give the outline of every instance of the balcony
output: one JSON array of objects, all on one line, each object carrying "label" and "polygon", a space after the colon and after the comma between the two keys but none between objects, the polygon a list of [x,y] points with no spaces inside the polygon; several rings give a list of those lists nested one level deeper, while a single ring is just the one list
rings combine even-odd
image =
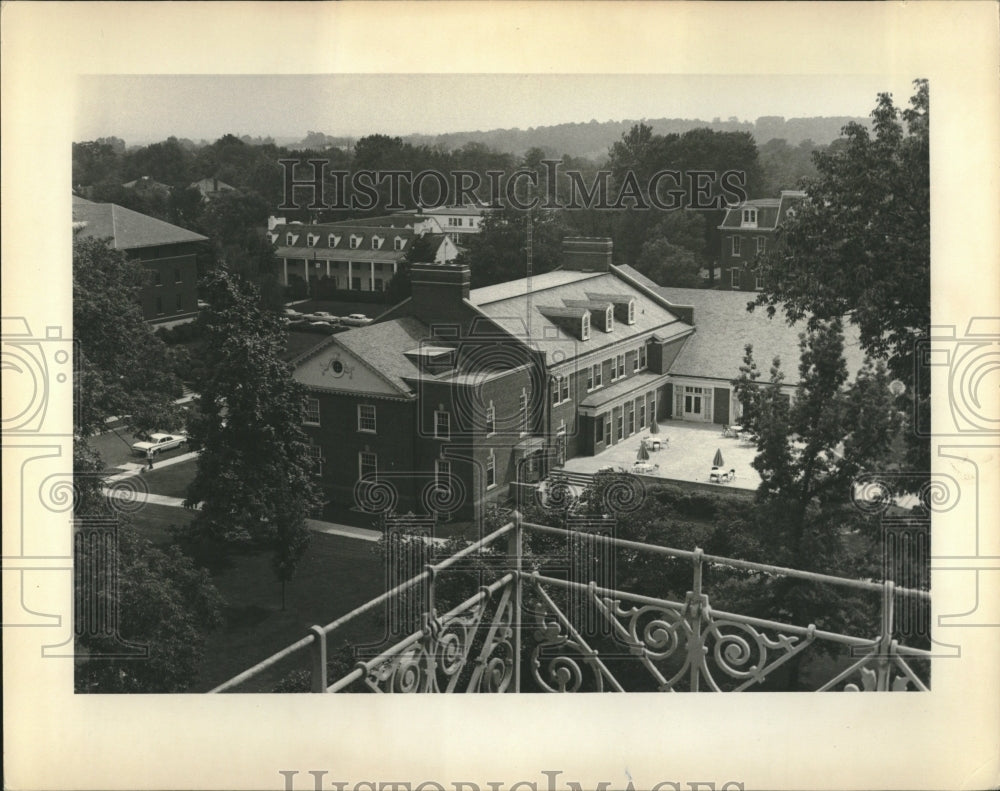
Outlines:
[{"label": "balcony", "polygon": [[[312,627],[305,637],[214,689],[213,693],[237,691],[278,667],[309,667],[311,692],[515,692],[738,691],[786,689],[775,682],[810,655],[836,656],[837,660],[814,662],[811,681],[804,688],[815,691],[928,691],[931,651],[902,644],[897,615],[906,608],[929,605],[930,592],[896,587],[893,582],[855,580],[667,547],[616,538],[612,521],[594,520],[568,529],[524,522],[515,511],[513,521],[442,559],[433,557],[438,545],[418,537],[394,537],[410,558],[416,545],[425,569],[330,624]],[[734,583],[796,585],[812,596],[818,588],[835,593],[837,601],[872,616],[866,634],[851,635],[818,628],[815,623],[796,624],[714,608],[709,590],[713,581],[720,590]],[[355,650],[353,670],[329,678],[328,646],[350,626],[388,612],[395,613],[382,645]],[[629,568],[669,569],[674,579],[691,582],[684,597],[659,597],[617,588],[616,562]]]}]

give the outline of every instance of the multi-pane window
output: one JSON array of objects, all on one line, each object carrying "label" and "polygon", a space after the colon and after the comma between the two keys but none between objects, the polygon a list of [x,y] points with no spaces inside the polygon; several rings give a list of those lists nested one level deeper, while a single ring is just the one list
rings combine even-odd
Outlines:
[{"label": "multi-pane window", "polygon": [[639,363],[639,354],[638,349],[632,359],[632,372],[634,373],[638,371],[640,366]]},{"label": "multi-pane window", "polygon": [[569,377],[562,375],[555,375],[552,387],[552,401],[553,405],[561,404],[569,399]]},{"label": "multi-pane window", "polygon": [[308,397],[305,400],[305,409],[304,422],[309,424],[320,425],[320,404],[318,398]]},{"label": "multi-pane window", "polygon": [[358,431],[376,433],[376,409],[374,405],[358,405]]},{"label": "multi-pane window", "polygon": [[636,304],[634,300],[630,300],[628,304],[628,324],[633,325],[636,319]]},{"label": "multi-pane window", "polygon": [[622,410],[618,410],[616,414],[616,439],[620,441],[623,439],[624,433],[624,418]]},{"label": "multi-pane window", "polygon": [[739,256],[741,252],[741,238],[735,235],[731,237],[732,253],[733,256]]},{"label": "multi-pane window", "polygon": [[644,344],[638,348],[638,370],[645,370],[647,367],[647,346]]},{"label": "multi-pane window", "polygon": [[486,410],[485,419],[485,427],[486,435],[489,436],[495,434],[496,428],[496,415],[494,403],[491,400]]},{"label": "multi-pane window", "polygon": [[587,387],[588,391],[601,387],[603,383],[603,375],[602,364],[598,363],[588,367],[587,372]]},{"label": "multi-pane window", "polygon": [[742,225],[756,225],[757,221],[757,210],[750,208],[748,209],[744,209],[742,213]]},{"label": "multi-pane window", "polygon": [[638,411],[638,426],[640,430],[645,428],[646,422],[646,405],[644,397],[643,399],[639,400]]},{"label": "multi-pane window", "polygon": [[756,240],[756,250],[757,254],[763,254],[766,250],[766,239],[763,237],[758,237]]},{"label": "multi-pane window", "polygon": [[363,237],[351,235],[350,240],[350,249],[357,249],[360,245]]},{"label": "multi-pane window", "polygon": [[755,290],[763,290],[763,277],[759,275],[755,275]]},{"label": "multi-pane window", "polygon": [[450,439],[450,413],[442,410],[437,410],[434,414],[434,436],[438,439]]},{"label": "multi-pane window", "polygon": [[616,359],[612,358],[608,361],[610,364],[610,378],[613,383],[618,377]]},{"label": "multi-pane window", "polygon": [[625,354],[623,353],[616,356],[617,372],[617,377],[620,378],[625,376]]},{"label": "multi-pane window", "polygon": [[609,306],[606,310],[605,317],[605,323],[606,331],[609,332],[613,331],[614,327],[614,318],[613,307]]},{"label": "multi-pane window", "polygon": [[634,408],[632,403],[629,403],[625,406],[627,422],[627,433],[630,437],[635,431],[635,415]]},{"label": "multi-pane window", "polygon": [[590,334],[590,316],[589,312],[585,312],[581,319],[581,340],[589,340]]},{"label": "multi-pane window", "polygon": [[740,282],[740,274],[738,269],[731,269],[731,288],[739,288]]},{"label": "multi-pane window", "polygon": [[370,480],[377,474],[377,456],[374,452],[363,451],[359,453],[359,476],[361,479]]},{"label": "multi-pane window", "polygon": [[519,432],[523,435],[528,433],[528,400],[526,390],[522,389],[519,398]]},{"label": "multi-pane window", "polygon": [[611,445],[612,441],[612,428],[611,419],[610,415],[606,415],[604,421],[604,441],[605,445]]},{"label": "multi-pane window", "polygon": [[322,451],[321,446],[311,443],[306,446],[308,457],[313,461],[313,473],[318,476],[322,475],[323,464]]},{"label": "multi-pane window", "polygon": [[493,488],[496,484],[496,461],[494,452],[491,448],[486,460],[486,489]]}]

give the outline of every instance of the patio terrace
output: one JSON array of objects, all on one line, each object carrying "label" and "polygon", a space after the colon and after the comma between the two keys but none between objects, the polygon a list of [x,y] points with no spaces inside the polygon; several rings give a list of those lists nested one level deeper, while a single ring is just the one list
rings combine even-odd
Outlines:
[{"label": "patio terrace", "polygon": [[[595,456],[579,457],[568,460],[563,469],[569,472],[592,474],[608,466],[632,472],[642,439],[661,440],[661,450],[649,452],[649,464],[657,466],[641,475],[668,481],[694,482],[714,486],[756,490],[762,481],[751,463],[757,452],[756,446],[734,437],[724,437],[720,426],[713,424],[701,424],[675,420],[665,420],[659,424],[659,432],[651,435],[648,428],[624,440]],[[717,450],[721,451],[725,463],[720,467],[725,471],[736,469],[735,480],[725,484],[710,484],[709,473]]]}]

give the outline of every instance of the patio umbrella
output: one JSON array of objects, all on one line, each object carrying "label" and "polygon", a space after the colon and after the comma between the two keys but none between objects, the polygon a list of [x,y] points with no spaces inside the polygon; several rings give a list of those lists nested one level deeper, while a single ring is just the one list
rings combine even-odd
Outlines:
[{"label": "patio umbrella", "polygon": [[713,464],[716,467],[720,467],[720,468],[724,465],[724,461],[721,449],[717,449],[717,451],[714,457]]},{"label": "patio umbrella", "polygon": [[652,419],[650,426],[650,434],[659,434],[659,427],[655,417],[655,415]]},{"label": "patio umbrella", "polygon": [[648,461],[650,457],[646,445],[645,441],[641,441],[639,447],[637,457],[637,461]]}]

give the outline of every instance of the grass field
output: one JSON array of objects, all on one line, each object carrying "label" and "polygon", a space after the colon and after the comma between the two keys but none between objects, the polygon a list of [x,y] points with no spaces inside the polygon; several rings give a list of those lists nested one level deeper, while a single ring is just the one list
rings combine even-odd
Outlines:
[{"label": "grass field", "polygon": [[151,471],[143,472],[143,478],[150,493],[184,499],[186,495],[188,486],[193,479],[197,468],[197,459],[191,460],[168,466],[156,467]]},{"label": "grass field", "polygon": [[[326,624],[385,591],[385,580],[382,561],[372,543],[313,532],[311,542],[286,593],[286,608],[282,610],[281,585],[275,579],[267,553],[237,554],[229,566],[213,575],[213,580],[224,600],[224,625],[208,636],[199,674],[191,688],[191,692],[205,692],[306,635],[310,626]],[[196,513],[180,508],[147,504],[132,516],[132,526],[144,537],[161,546],[172,544],[171,526],[188,524]],[[331,650],[349,640],[352,644],[376,642],[380,636],[381,624],[377,614],[361,617],[359,624],[332,638],[329,645]],[[241,691],[269,691],[288,670],[310,667],[308,653],[304,652],[243,687]]]}]

